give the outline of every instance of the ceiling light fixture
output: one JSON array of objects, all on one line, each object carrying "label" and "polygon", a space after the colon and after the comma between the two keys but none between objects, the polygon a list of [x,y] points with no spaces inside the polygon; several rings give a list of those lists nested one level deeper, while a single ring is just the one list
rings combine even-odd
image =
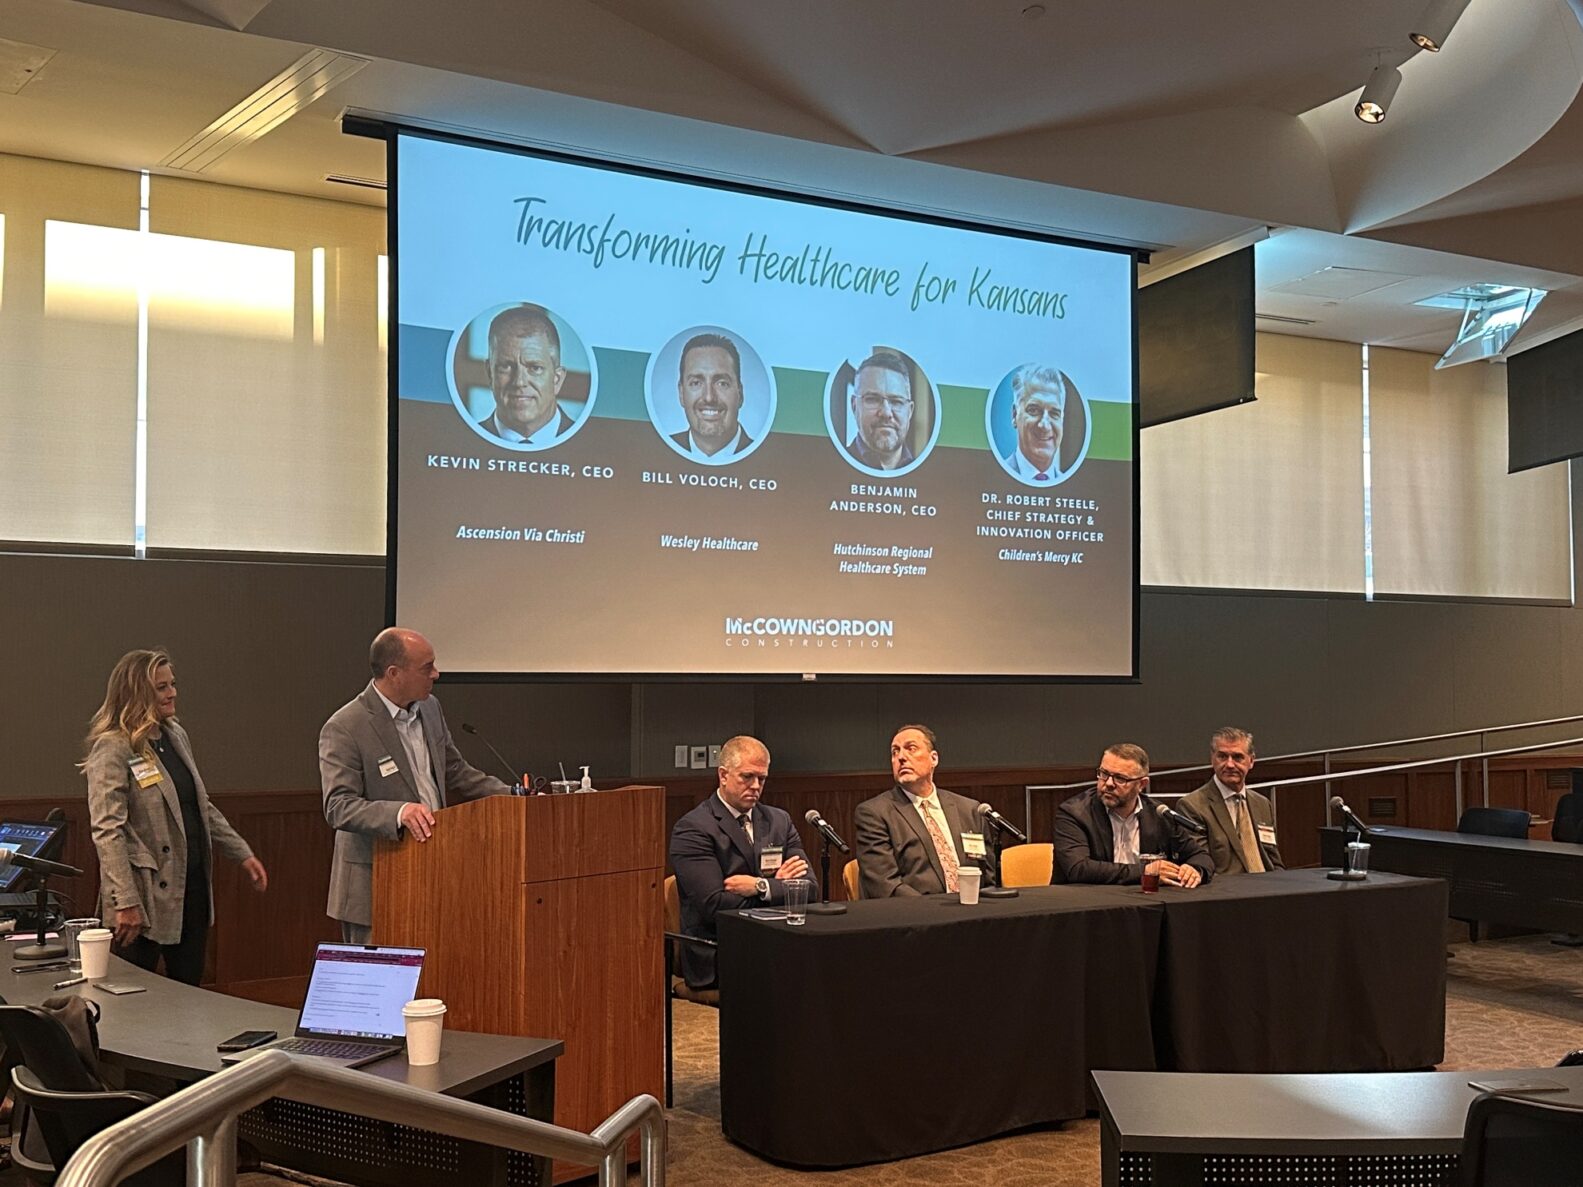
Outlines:
[{"label": "ceiling light fixture", "polygon": [[1420,31],[1411,32],[1409,36],[1412,42],[1425,51],[1433,53],[1442,49],[1448,36],[1471,0],[1432,0],[1415,27]]},{"label": "ceiling light fixture", "polygon": [[1386,118],[1387,110],[1402,81],[1401,71],[1395,66],[1381,62],[1374,69],[1354,109],[1356,117],[1361,121],[1371,124],[1379,124]]}]

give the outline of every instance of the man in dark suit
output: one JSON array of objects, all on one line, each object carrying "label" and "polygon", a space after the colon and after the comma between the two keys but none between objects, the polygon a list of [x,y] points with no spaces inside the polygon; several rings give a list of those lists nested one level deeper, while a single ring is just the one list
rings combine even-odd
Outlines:
[{"label": "man in dark suit", "polygon": [[1267,797],[1245,786],[1256,759],[1252,734],[1238,727],[1222,727],[1212,736],[1210,758],[1214,774],[1212,780],[1180,800],[1177,808],[1206,825],[1205,840],[1217,874],[1259,873],[1285,868],[1277,847],[1272,805]]},{"label": "man in dark suit", "polygon": [[[761,802],[770,764],[769,750],[753,737],[735,736],[720,746],[717,791],[677,821],[670,839],[670,859],[677,881],[683,933],[714,940],[717,912],[785,902],[785,881],[795,878],[808,879],[810,900],[817,894],[817,885],[799,835],[788,812]],[[716,981],[714,952],[686,943],[681,946],[681,968],[688,985],[696,989],[713,987]]]},{"label": "man in dark suit", "polygon": [[359,695],[335,712],[323,726],[318,740],[324,815],[336,832],[327,913],[341,923],[344,942],[365,944],[371,941],[373,839],[395,840],[407,829],[421,842],[427,840],[436,824],[434,813],[447,805],[492,794],[509,794],[509,786],[469,765],[456,748],[438,701],[429,694],[439,674],[432,645],[419,632],[393,627],[378,634],[370,648],[371,682]]},{"label": "man in dark suit", "polygon": [[[1055,882],[1138,884],[1145,873],[1157,874],[1163,882],[1189,889],[1211,879],[1215,869],[1202,841],[1180,826],[1158,814],[1154,805],[1144,795],[1148,785],[1149,758],[1141,746],[1120,742],[1104,751],[1096,772],[1097,788],[1061,803],[1054,820]],[[1145,863],[1141,858],[1148,853],[1165,855]]]},{"label": "man in dark suit", "polygon": [[739,456],[752,445],[752,439],[741,426],[739,419],[744,400],[740,371],[740,354],[736,343],[729,337],[711,332],[696,334],[686,342],[679,358],[678,398],[687,418],[688,428],[670,439],[696,460],[712,464],[723,464]]},{"label": "man in dark suit", "polygon": [[982,885],[994,885],[994,870],[973,800],[935,786],[933,777],[939,761],[935,734],[926,726],[914,724],[899,728],[891,743],[891,762],[895,787],[858,805],[853,815],[863,898],[876,898],[956,892],[959,868],[974,864],[982,870]]},{"label": "man in dark suit", "polygon": [[561,364],[560,333],[546,310],[537,305],[525,304],[504,310],[491,321],[488,333],[488,368],[496,410],[479,424],[485,431],[509,444],[541,449],[557,443],[572,429],[573,420],[557,402],[567,372]]}]

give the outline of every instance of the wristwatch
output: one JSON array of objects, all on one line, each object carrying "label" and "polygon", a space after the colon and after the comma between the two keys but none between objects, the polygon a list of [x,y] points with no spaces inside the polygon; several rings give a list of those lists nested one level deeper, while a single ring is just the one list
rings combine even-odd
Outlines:
[{"label": "wristwatch", "polygon": [[756,883],[758,896],[766,900],[770,897],[770,888],[768,880],[762,877],[758,877]]}]

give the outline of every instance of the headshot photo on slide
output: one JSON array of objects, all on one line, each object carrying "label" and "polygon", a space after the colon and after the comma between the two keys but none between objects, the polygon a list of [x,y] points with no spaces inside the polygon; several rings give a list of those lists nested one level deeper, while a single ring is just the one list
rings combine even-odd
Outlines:
[{"label": "headshot photo on slide", "polygon": [[459,414],[474,432],[494,444],[524,453],[555,447],[575,434],[590,416],[598,388],[593,353],[566,320],[550,309],[527,301],[488,307],[455,332],[451,346],[451,396]]},{"label": "headshot photo on slide", "polygon": [[645,380],[645,400],[649,418],[657,434],[673,452],[691,461],[708,466],[726,466],[747,458],[762,445],[774,422],[777,400],[772,374],[755,349],[738,333],[716,325],[697,325],[676,333],[650,357]]},{"label": "headshot photo on slide", "polygon": [[990,394],[985,406],[985,428],[992,452],[1003,469],[1024,486],[1043,487],[1059,485],[1076,472],[1087,455],[1092,433],[1087,403],[1069,376],[1052,364],[1029,363],[1009,371]]},{"label": "headshot photo on slide", "polygon": [[941,416],[938,399],[930,380],[909,354],[887,345],[874,345],[854,352],[836,367],[831,377],[825,404],[825,419],[830,439],[847,463],[861,472],[876,477],[892,477],[909,473],[924,462],[939,437]]}]

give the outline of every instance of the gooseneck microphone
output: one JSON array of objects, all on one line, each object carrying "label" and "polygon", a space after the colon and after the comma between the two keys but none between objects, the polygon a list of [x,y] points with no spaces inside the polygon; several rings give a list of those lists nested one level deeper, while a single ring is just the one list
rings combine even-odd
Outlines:
[{"label": "gooseneck microphone", "polygon": [[851,848],[836,832],[833,828],[816,809],[809,809],[805,814],[805,821],[819,831],[827,843],[844,854],[851,854]]},{"label": "gooseneck microphone", "polygon": [[1190,832],[1200,836],[1205,835],[1207,831],[1206,826],[1195,818],[1174,809],[1162,802],[1154,801],[1154,807],[1157,814],[1162,820],[1167,820]]},{"label": "gooseneck microphone", "polygon": [[1332,795],[1330,805],[1341,813],[1348,822],[1362,835],[1368,835],[1371,831],[1370,826],[1361,820],[1345,802],[1340,795]]},{"label": "gooseneck microphone", "polygon": [[974,810],[978,816],[1000,830],[1015,838],[1020,843],[1027,843],[1028,837],[1023,831],[1000,814],[990,804],[980,802]]},{"label": "gooseneck microphone", "polygon": [[81,876],[84,871],[80,868],[40,858],[28,856],[10,849],[0,848],[0,868],[13,865],[43,875],[74,877]]},{"label": "gooseneck microphone", "polygon": [[512,767],[485,735],[475,728],[471,723],[463,722],[462,729],[467,733],[478,738],[508,773],[508,782],[514,786],[521,786],[522,775]]}]

